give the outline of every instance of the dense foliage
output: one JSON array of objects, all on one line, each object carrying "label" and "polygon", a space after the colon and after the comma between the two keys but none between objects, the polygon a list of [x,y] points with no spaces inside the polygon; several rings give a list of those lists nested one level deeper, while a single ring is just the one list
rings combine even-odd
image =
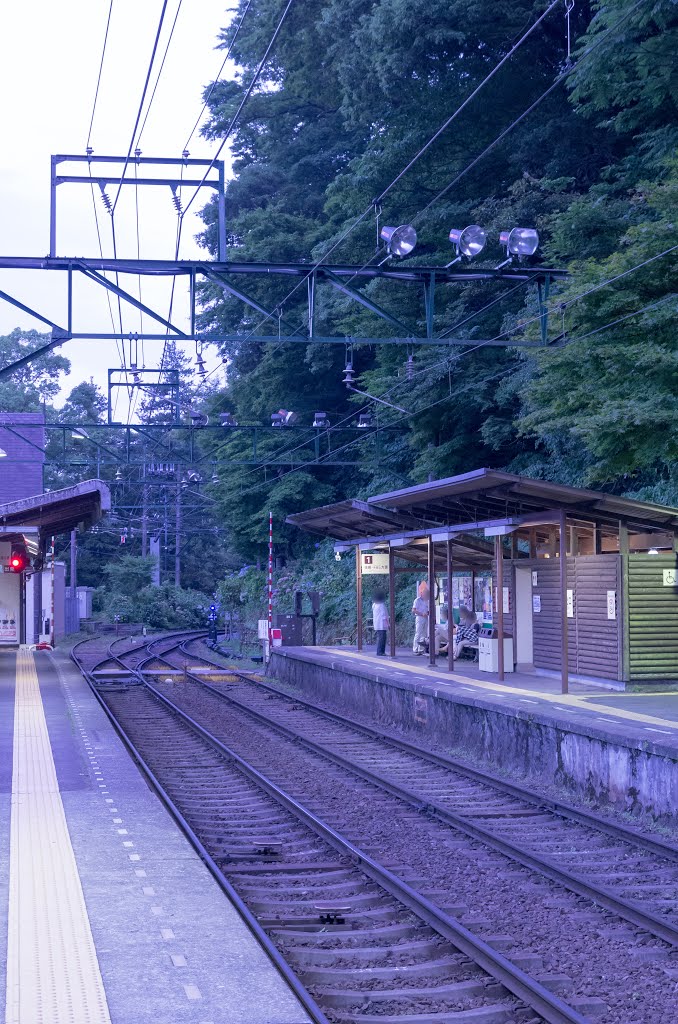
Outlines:
[{"label": "dense foliage", "polygon": [[[230,259],[247,261],[366,264],[375,259],[374,199],[380,196],[380,224],[414,223],[421,239],[410,263],[439,266],[451,260],[448,229],[478,222],[493,234],[513,225],[537,226],[543,242],[536,262],[568,269],[571,277],[550,293],[550,346],[540,349],[482,344],[489,339],[538,340],[536,289],[479,281],[438,289],[434,332],[465,344],[416,347],[409,374],[404,346],[285,343],[284,334],[306,330],[306,285],[263,275],[237,282],[271,317],[210,284],[203,289],[202,329],[232,336],[221,348],[229,369],[227,389],[186,393],[186,407],[200,399],[213,424],[224,411],[258,431],[202,432],[194,450],[204,466],[221,459],[194,513],[205,534],[188,544],[182,582],[209,593],[219,578],[222,603],[255,619],[264,579],[268,513],[275,514],[277,550],[289,563],[276,577],[281,602],[298,586],[325,590],[327,630],[350,614],[350,573],[308,537],[283,525],[286,515],[302,509],[465,471],[484,465],[678,503],[678,341],[675,328],[678,185],[678,7],[675,0],[578,0],[571,15],[572,56],[567,56],[565,4],[557,4],[503,66],[401,178],[401,171],[549,6],[540,0],[331,0],[299,1],[291,9],[258,87],[244,106],[231,135],[235,174],[226,191]],[[207,138],[219,140],[239,108],[282,10],[279,0],[240,0],[232,25],[224,29],[220,45],[227,46],[239,17],[249,8],[233,51],[239,72],[210,89]],[[388,336],[398,329],[326,283],[316,295],[315,334],[348,338]],[[416,289],[377,279],[360,288],[415,335],[424,331],[424,301]],[[372,405],[380,430],[347,431],[367,404],[344,388],[341,373],[350,354],[361,386],[406,411]],[[68,414],[88,421],[102,411],[84,384],[74,390]],[[298,412],[305,430],[271,430],[269,414],[282,407]],[[94,567],[114,552],[100,534],[87,543],[84,565]],[[47,369],[24,381],[30,409],[37,393],[50,395]],[[216,254],[215,205],[205,209],[205,245]],[[139,509],[140,485],[126,477],[124,506]],[[314,411],[325,410],[334,428],[328,433],[309,429]],[[497,247],[478,265],[492,267],[502,259]],[[267,345],[247,338],[267,333],[275,338]]]}]

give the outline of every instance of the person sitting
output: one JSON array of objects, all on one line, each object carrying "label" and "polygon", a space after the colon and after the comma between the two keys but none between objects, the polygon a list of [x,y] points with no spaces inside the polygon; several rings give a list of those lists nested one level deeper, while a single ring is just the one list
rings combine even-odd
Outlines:
[{"label": "person sitting", "polygon": [[442,605],[440,611],[440,623],[436,624],[435,629],[435,655],[440,654],[442,648],[447,648],[449,640],[449,633],[448,610],[447,605]]},{"label": "person sitting", "polygon": [[459,611],[459,625],[455,628],[454,635],[454,639],[453,654],[455,659],[459,657],[462,651],[466,648],[478,649],[478,645],[479,625],[476,620],[474,614],[467,607],[461,607]]}]

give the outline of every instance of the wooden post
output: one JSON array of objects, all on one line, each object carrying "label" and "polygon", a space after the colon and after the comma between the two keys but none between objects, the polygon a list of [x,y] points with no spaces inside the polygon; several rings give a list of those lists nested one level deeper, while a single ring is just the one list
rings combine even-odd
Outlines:
[{"label": "wooden post", "polygon": [[562,636],[561,641],[561,692],[564,694],[568,693],[569,685],[568,644],[567,595],[567,519],[565,510],[560,511],[560,526],[559,530],[560,548],[559,552],[560,558],[561,621]]},{"label": "wooden post", "polygon": [[448,671],[452,672],[454,668],[453,639],[453,627],[452,588],[453,552],[452,547],[453,541],[448,539],[446,546],[446,567],[448,583],[448,646],[447,665]]},{"label": "wooden post", "polygon": [[389,639],[390,643],[390,657],[395,659],[396,653],[396,625],[395,602],[395,575],[394,568],[395,556],[394,549],[389,545],[389,549],[388,553],[389,561],[389,617],[390,635]]},{"label": "wooden post", "polygon": [[430,665],[435,666],[436,662],[435,651],[435,576],[434,551],[434,543],[430,534],[428,537],[428,575],[429,597],[429,661]]},{"label": "wooden post", "polygon": [[537,535],[536,528],[529,528],[529,556],[531,560],[537,558]]},{"label": "wooden post", "polygon": [[363,619],[362,596],[362,569],[361,552],[358,544],[356,547],[356,596],[357,618],[357,647],[358,651],[362,651],[363,647]]},{"label": "wooden post", "polygon": [[504,630],[503,607],[503,559],[502,540],[501,536],[495,536],[495,543],[496,576],[497,582],[496,592],[497,610],[498,668],[498,677],[499,681],[503,681],[505,677],[504,652]]}]

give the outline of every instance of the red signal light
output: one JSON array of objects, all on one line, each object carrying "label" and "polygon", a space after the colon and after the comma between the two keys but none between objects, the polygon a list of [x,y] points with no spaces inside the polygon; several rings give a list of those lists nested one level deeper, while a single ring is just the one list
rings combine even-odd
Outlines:
[{"label": "red signal light", "polygon": [[29,565],[29,559],[26,550],[22,548],[16,548],[12,550],[9,562],[10,570],[15,573],[19,573],[25,570]]}]

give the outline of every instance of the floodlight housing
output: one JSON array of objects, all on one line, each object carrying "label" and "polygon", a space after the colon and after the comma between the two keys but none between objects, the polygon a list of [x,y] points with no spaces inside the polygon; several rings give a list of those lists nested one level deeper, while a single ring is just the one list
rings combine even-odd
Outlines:
[{"label": "floodlight housing", "polygon": [[397,226],[386,226],[381,229],[380,236],[386,244],[389,254],[401,257],[409,255],[414,249],[417,243],[417,234],[415,228],[407,224]]},{"label": "floodlight housing", "polygon": [[76,428],[72,432],[70,437],[74,440],[84,440],[89,439],[88,433],[83,429]]},{"label": "floodlight housing", "polygon": [[313,422],[312,426],[317,429],[329,429],[330,423],[327,414],[321,411],[315,413]]},{"label": "floodlight housing", "polygon": [[7,457],[7,453],[4,449],[0,448],[0,458]]},{"label": "floodlight housing", "polygon": [[539,236],[537,231],[532,228],[527,228],[517,227],[510,230],[502,231],[499,236],[500,244],[505,248],[508,257],[516,256],[522,258],[533,255],[539,246]]},{"label": "floodlight housing", "polygon": [[365,429],[370,428],[373,424],[373,418],[372,413],[368,412],[359,415],[357,426],[360,429]]},{"label": "floodlight housing", "polygon": [[468,258],[473,258],[479,255],[485,247],[487,240],[487,232],[481,227],[477,225],[470,225],[463,229],[451,229],[449,233],[449,240],[453,244],[458,255],[462,255]]},{"label": "floodlight housing", "polygon": [[233,414],[226,412],[220,414],[220,420],[221,426],[226,428],[238,426],[238,423]]}]

